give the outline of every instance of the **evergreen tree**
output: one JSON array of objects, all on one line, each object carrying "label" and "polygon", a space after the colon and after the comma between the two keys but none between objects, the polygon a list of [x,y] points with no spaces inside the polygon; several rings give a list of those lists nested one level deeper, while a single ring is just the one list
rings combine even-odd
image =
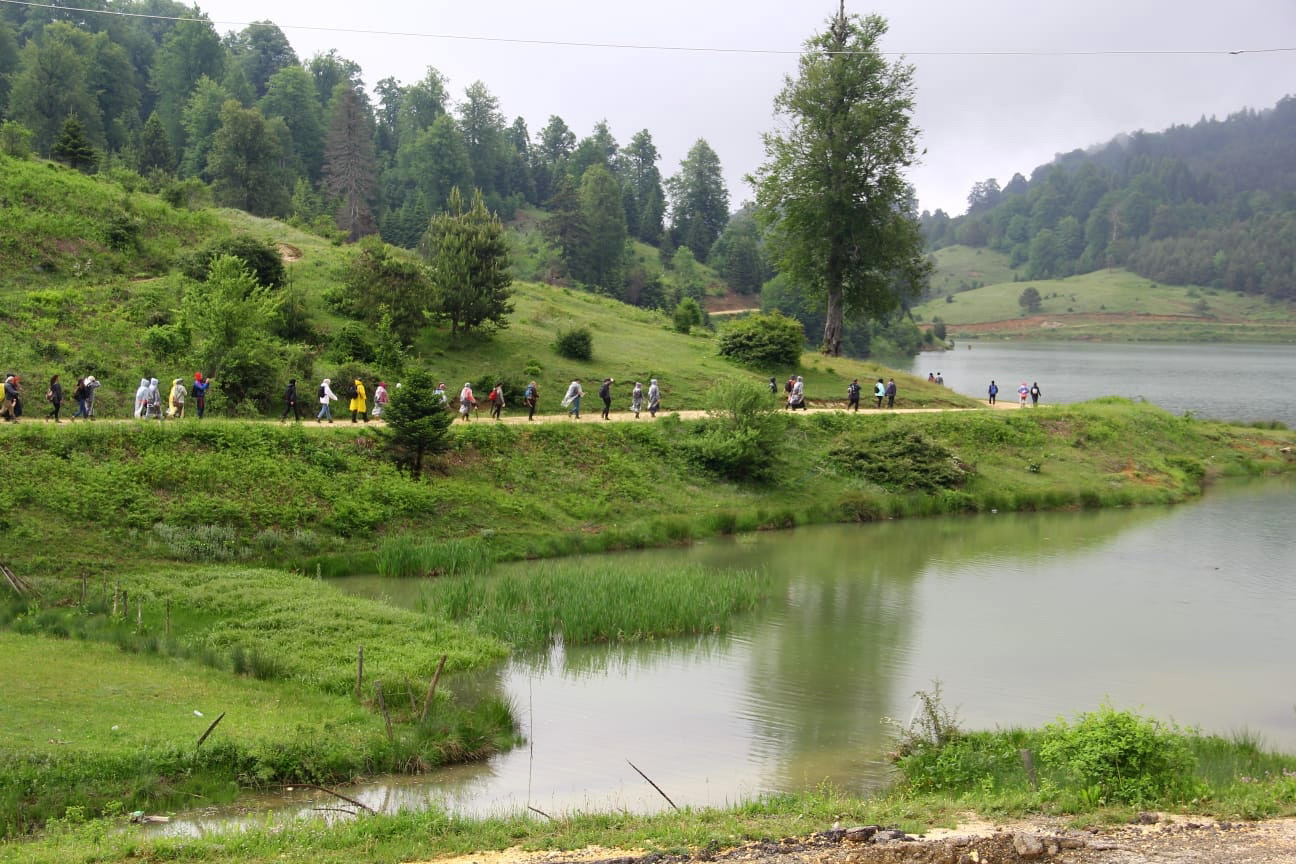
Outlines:
[{"label": "evergreen tree", "polygon": [[619,298],[623,296],[624,287],[624,263],[627,235],[620,183],[603,164],[596,164],[587,169],[580,184],[580,204],[582,217],[587,231],[587,248],[583,257],[583,269],[576,277]]},{"label": "evergreen tree", "polygon": [[137,168],[142,175],[154,170],[158,170],[168,173],[174,172],[176,167],[174,152],[170,140],[156,111],[151,113],[143,128],[140,138],[139,155]]},{"label": "evergreen tree", "polygon": [[471,207],[466,212],[457,186],[451,192],[446,211],[433,217],[422,245],[424,255],[429,264],[433,288],[432,313],[451,322],[451,339],[459,333],[482,327],[504,328],[508,326],[507,315],[512,312],[508,249],[502,225],[497,217],[487,211],[480,190],[475,191]]},{"label": "evergreen tree", "polygon": [[389,402],[383,413],[384,425],[381,434],[389,449],[396,454],[400,463],[408,466],[413,477],[419,479],[425,456],[449,451],[453,438],[450,429],[453,416],[435,394],[436,383],[431,374],[422,370],[415,370],[406,377],[402,387],[392,390]]},{"label": "evergreen tree", "polygon": [[724,183],[719,159],[715,152],[704,139],[699,139],[681,163],[680,170],[668,183],[671,200],[671,233],[674,244],[688,246],[698,260],[704,261],[710,249],[729,219],[728,193]]},{"label": "evergreen tree", "polygon": [[780,269],[796,287],[824,298],[826,311],[822,350],[829,355],[841,354],[844,319],[848,313],[880,317],[898,305],[901,295],[919,292],[928,268],[904,170],[917,159],[916,130],[911,123],[914,85],[912,67],[899,63],[889,66],[877,45],[887,26],[881,17],[847,16],[843,2],[837,14],[828,21],[828,30],[809,39],[800,58],[798,78],[789,79],[775,101],[776,113],[785,119],[786,132],[765,135],[766,161],[755,174],[759,219],[770,227]]},{"label": "evergreen tree", "polygon": [[98,155],[85,136],[83,128],[77,116],[73,114],[66,118],[61,131],[50,152],[52,158],[80,171],[88,173],[93,170],[98,160]]},{"label": "evergreen tree", "polygon": [[338,227],[353,241],[373,232],[375,228],[371,207],[376,188],[374,155],[371,122],[358,93],[348,82],[340,82],[336,89],[325,152],[324,187],[328,193],[341,201],[337,216]]},{"label": "evergreen tree", "polygon": [[626,185],[629,195],[626,209],[628,230],[632,236],[647,243],[654,244],[660,242],[665,206],[661,175],[656,163],[661,158],[647,128],[636,133],[622,153]]}]

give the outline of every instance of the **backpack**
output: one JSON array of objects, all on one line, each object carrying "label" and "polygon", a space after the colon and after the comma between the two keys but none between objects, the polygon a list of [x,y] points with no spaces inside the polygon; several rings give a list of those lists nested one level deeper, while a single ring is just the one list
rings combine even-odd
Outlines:
[{"label": "backpack", "polygon": [[495,403],[500,401],[501,395],[498,387],[491,390],[488,399],[491,403]]},{"label": "backpack", "polygon": [[321,384],[318,389],[318,396],[321,400],[325,398],[325,388],[323,384]]},{"label": "backpack", "polygon": [[52,402],[54,397],[52,389],[48,389],[45,395],[46,401]]},{"label": "backpack", "polygon": [[354,399],[358,398],[358,390],[353,382],[348,388],[347,395],[349,399]]}]

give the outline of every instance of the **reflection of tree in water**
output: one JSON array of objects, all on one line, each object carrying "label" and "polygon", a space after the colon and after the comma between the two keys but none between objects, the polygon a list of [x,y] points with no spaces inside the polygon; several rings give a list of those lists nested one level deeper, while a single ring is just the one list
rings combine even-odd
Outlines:
[{"label": "reflection of tree in water", "polygon": [[1137,513],[1031,514],[962,519],[915,520],[859,526],[806,529],[787,535],[785,542],[761,543],[761,557],[774,573],[788,578],[786,611],[752,635],[748,711],[755,732],[752,745],[756,761],[776,766],[769,784],[784,789],[805,788],[826,779],[850,787],[882,781],[887,776],[883,756],[888,744],[881,717],[894,714],[904,723],[911,710],[910,694],[894,692],[897,681],[905,677],[915,625],[922,612],[914,603],[917,585],[941,562],[964,562],[978,558],[1055,553],[1089,546],[1162,510],[1151,509]]}]

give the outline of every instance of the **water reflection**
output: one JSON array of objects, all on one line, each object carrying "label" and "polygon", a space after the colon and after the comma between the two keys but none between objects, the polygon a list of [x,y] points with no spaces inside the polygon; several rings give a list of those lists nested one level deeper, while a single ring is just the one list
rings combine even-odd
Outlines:
[{"label": "water reflection", "polygon": [[[1031,725],[1111,703],[1221,733],[1247,728],[1275,747],[1296,750],[1296,719],[1290,662],[1296,654],[1296,631],[1287,619],[1296,600],[1292,528],[1296,523],[1296,483],[1281,481],[1213,491],[1202,501],[1180,507],[1080,513],[1016,514],[813,528],[716,540],[686,548],[626,554],[647,564],[699,564],[725,571],[763,567],[776,576],[778,599],[729,634],[612,646],[558,646],[474,676],[459,676],[447,684],[459,693],[502,692],[514,701],[528,744],[484,763],[361,790],[370,806],[411,807],[436,803],[461,812],[488,814],[534,807],[555,815],[575,809],[657,810],[667,805],[626,763],[631,760],[680,805],[724,804],[767,791],[805,789],[828,779],[856,791],[886,780],[884,714],[906,720],[913,709],[912,693],[938,679],[968,727]],[[420,607],[419,583],[352,578],[337,582],[346,589]]]}]

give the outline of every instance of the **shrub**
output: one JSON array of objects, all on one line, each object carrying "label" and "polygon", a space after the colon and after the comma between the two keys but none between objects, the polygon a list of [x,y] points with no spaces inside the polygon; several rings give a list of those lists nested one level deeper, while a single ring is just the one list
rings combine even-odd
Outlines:
[{"label": "shrub", "polygon": [[588,327],[581,326],[567,331],[560,330],[555,338],[554,349],[559,355],[571,360],[586,361],[592,359],[592,335]]},{"label": "shrub", "polygon": [[33,136],[32,131],[15,121],[8,120],[0,124],[0,151],[6,155],[18,159],[25,159],[30,155]]},{"label": "shrub", "polygon": [[676,331],[686,335],[690,332],[691,328],[702,324],[702,314],[701,309],[696,300],[691,297],[686,297],[676,306],[672,316],[673,327]]},{"label": "shrub", "polygon": [[1063,719],[1045,726],[1039,755],[1044,763],[1067,774],[1071,780],[1086,789],[1095,789],[1102,801],[1135,805],[1165,800],[1181,800],[1193,794],[1195,759],[1182,732],[1177,727],[1104,705],[1100,710],[1080,715],[1073,725]]},{"label": "shrub", "polygon": [[888,490],[932,492],[961,487],[971,470],[950,451],[916,431],[891,431],[883,429],[872,433],[844,438],[831,446],[829,453],[836,464],[848,473],[856,474]]},{"label": "shrub", "polygon": [[731,480],[765,481],[771,478],[780,463],[785,419],[770,400],[766,388],[747,381],[726,381],[719,382],[709,395],[716,406],[706,421],[691,427],[692,436],[685,440],[690,457],[707,469]]},{"label": "shrub", "polygon": [[258,284],[270,288],[278,288],[286,282],[286,271],[279,251],[273,244],[247,236],[237,236],[214,241],[181,261],[181,268],[185,275],[197,281],[206,281],[211,263],[219,257],[228,255],[240,259],[251,272]]},{"label": "shrub", "polygon": [[719,354],[742,364],[766,368],[773,366],[797,366],[804,346],[804,329],[800,323],[776,312],[747,316],[726,326],[721,333],[719,343]]}]

